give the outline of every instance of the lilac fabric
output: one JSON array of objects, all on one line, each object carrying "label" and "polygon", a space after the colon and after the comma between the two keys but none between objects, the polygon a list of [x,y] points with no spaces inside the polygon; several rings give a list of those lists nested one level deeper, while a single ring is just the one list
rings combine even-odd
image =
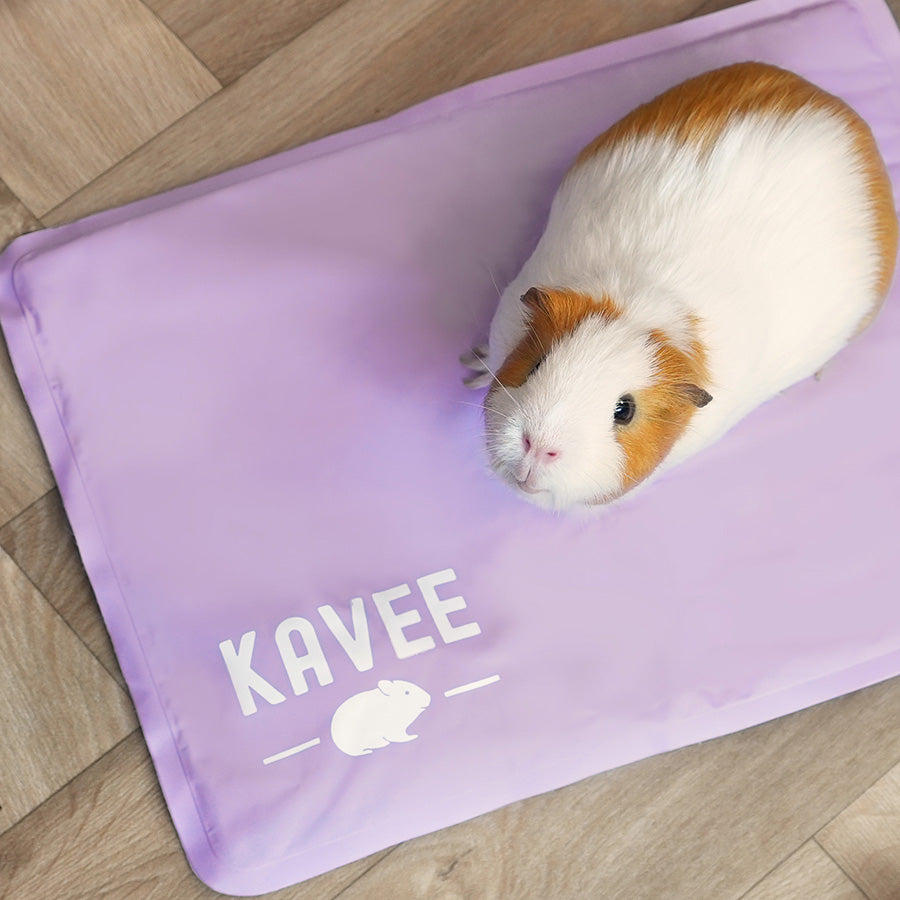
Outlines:
[{"label": "lilac fabric", "polygon": [[805,382],[758,410],[724,439],[626,504],[590,521],[559,517],[526,505],[490,476],[483,458],[479,398],[462,388],[458,354],[485,336],[499,284],[512,277],[533,247],[561,175],[578,149],[626,111],[683,78],[735,60],[758,58],[793,68],[850,102],[872,125],[896,183],[900,184],[900,40],[881,0],[764,0],[468,86],[393,117],[121,209],[17,240],[0,259],[0,316],[16,369],[46,447],[181,839],[197,875],[219,891],[250,895],[293,883],[403,840],[639,758],[755,724],[900,673],[898,525],[900,518],[900,427],[895,412],[900,363],[900,306],[892,295],[876,325],[829,367],[822,382]]}]

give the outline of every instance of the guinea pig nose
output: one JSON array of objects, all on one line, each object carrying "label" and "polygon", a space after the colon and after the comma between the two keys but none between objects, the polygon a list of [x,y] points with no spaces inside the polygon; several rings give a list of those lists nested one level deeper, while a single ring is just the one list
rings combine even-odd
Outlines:
[{"label": "guinea pig nose", "polygon": [[560,455],[560,451],[556,448],[552,446],[545,446],[540,443],[535,443],[528,433],[523,433],[522,440],[523,449],[526,455],[530,457],[536,462],[549,463],[557,459]]}]

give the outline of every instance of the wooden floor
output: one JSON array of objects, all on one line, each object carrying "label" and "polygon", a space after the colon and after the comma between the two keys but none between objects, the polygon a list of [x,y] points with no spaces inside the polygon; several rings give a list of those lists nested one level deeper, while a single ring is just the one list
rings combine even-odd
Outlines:
[{"label": "wooden floor", "polygon": [[[386,114],[468,81],[733,4],[736,0],[388,0],[0,0],[0,246],[18,233],[53,224],[176,185]],[[286,900],[442,898],[597,898],[601,900],[831,900],[900,899],[900,679],[745,732],[641,762],[402,845],[275,895]],[[190,872],[163,804],[134,713],[61,510],[59,497],[0,343],[0,897],[21,900],[149,898],[184,900],[214,896]]]}]

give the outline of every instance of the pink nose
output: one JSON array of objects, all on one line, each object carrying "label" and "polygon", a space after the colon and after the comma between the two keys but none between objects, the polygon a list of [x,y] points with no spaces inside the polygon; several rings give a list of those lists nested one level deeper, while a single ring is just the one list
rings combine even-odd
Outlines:
[{"label": "pink nose", "polygon": [[527,456],[538,462],[547,464],[552,462],[559,458],[561,452],[554,447],[533,442],[530,436],[526,433],[522,437],[523,448]]}]

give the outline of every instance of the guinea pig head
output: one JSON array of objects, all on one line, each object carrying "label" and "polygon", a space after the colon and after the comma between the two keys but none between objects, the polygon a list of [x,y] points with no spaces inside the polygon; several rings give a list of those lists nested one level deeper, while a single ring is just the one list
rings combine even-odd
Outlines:
[{"label": "guinea pig head", "polygon": [[703,346],[696,340],[677,344],[661,330],[650,330],[630,321],[620,308],[608,297],[598,299],[570,290],[531,288],[523,296],[526,332],[502,364],[485,400],[486,442],[491,466],[496,474],[532,502],[545,508],[561,510],[599,505],[617,499],[649,476],[662,462],[687,427],[693,414],[712,399],[702,385],[708,382]]},{"label": "guinea pig head", "polygon": [[430,705],[431,697],[424,689],[410,682],[399,680],[392,680],[383,679],[378,682],[378,690],[387,697],[395,698],[396,702],[418,709],[423,709]]}]

